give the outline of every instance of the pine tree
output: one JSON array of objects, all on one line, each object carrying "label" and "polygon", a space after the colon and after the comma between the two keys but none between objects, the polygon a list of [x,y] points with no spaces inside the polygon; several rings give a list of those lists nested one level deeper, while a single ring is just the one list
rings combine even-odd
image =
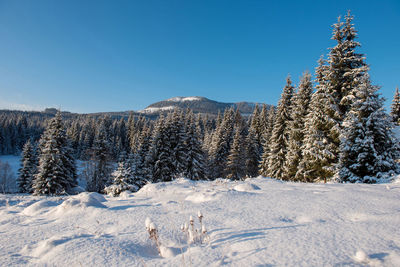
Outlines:
[{"label": "pine tree", "polygon": [[259,173],[264,176],[268,176],[268,172],[269,164],[268,159],[270,155],[270,144],[272,132],[275,120],[275,108],[271,107],[268,112],[268,118],[264,127],[265,130],[262,134],[262,150],[261,159],[259,165]]},{"label": "pine tree", "polygon": [[400,88],[396,87],[395,95],[394,96],[391,107],[391,113],[392,121],[397,125],[399,125],[400,121],[400,96],[399,89]]},{"label": "pine tree", "polygon": [[235,128],[235,134],[234,136],[232,145],[227,158],[227,162],[225,172],[226,173],[226,177],[230,179],[237,180],[242,179],[245,175],[245,167],[244,169],[245,163],[244,152],[243,141],[241,133],[239,128]]},{"label": "pine tree", "polygon": [[24,146],[21,159],[21,163],[22,167],[19,170],[19,176],[17,180],[18,188],[19,188],[19,192],[24,193],[31,193],[32,191],[32,184],[36,173],[37,167],[37,161],[36,154],[32,145],[30,139],[28,139]]},{"label": "pine tree", "polygon": [[130,149],[132,152],[136,152],[136,143],[134,138],[135,134],[135,122],[133,112],[130,112],[128,119],[127,126],[127,137],[130,148]]},{"label": "pine tree", "polygon": [[[261,111],[259,115],[259,119],[258,119],[260,126],[259,125],[260,129],[258,130],[262,133],[266,133],[264,132],[267,131],[268,126],[269,122],[269,118],[268,118],[270,114],[270,110],[272,107],[269,109],[268,110],[267,105],[263,104],[262,107]],[[272,132],[272,129],[271,130]]]},{"label": "pine tree", "polygon": [[262,142],[263,128],[261,124],[260,118],[258,105],[256,105],[254,109],[253,113],[250,119],[251,119],[250,124],[249,130],[253,131],[254,137],[256,140],[257,150],[260,157],[262,154]]},{"label": "pine tree", "polygon": [[155,130],[153,134],[150,152],[146,158],[146,165],[149,166],[149,173],[151,177],[151,182],[159,182],[172,181],[175,177],[174,171],[175,167],[172,161],[172,150],[170,144],[169,133],[169,129],[167,126],[168,122],[167,119],[160,115]]},{"label": "pine tree", "polygon": [[374,183],[381,178],[387,178],[399,172],[399,165],[396,161],[399,157],[399,143],[392,132],[393,124],[383,110],[383,100],[377,93],[378,87],[371,85],[368,75],[365,75],[359,87],[355,89],[355,100],[343,124],[344,128],[341,137],[342,141],[341,146],[339,166],[339,181],[346,182],[357,182]]},{"label": "pine tree", "polygon": [[34,195],[57,195],[66,194],[69,189],[76,185],[76,174],[74,161],[69,155],[70,152],[68,146],[65,130],[63,125],[60,112],[57,112],[56,116],[50,120],[46,130],[41,138],[40,145],[41,143],[38,172],[33,183]]},{"label": "pine tree", "polygon": [[270,140],[270,150],[268,160],[268,164],[267,175],[274,178],[279,179],[285,179],[283,171],[285,167],[287,150],[288,150],[288,139],[289,129],[288,125],[291,119],[290,112],[291,114],[292,99],[294,91],[290,77],[288,77],[276,111],[275,121]]},{"label": "pine tree", "polygon": [[233,107],[229,109],[225,110],[223,119],[222,120],[217,127],[214,133],[210,146],[210,151],[209,153],[212,172],[211,176],[214,178],[223,177],[225,176],[225,172],[224,172],[226,165],[228,155],[231,148],[232,141],[233,137],[234,119],[234,112]]},{"label": "pine tree", "polygon": [[110,143],[108,137],[107,131],[107,127],[108,123],[103,119],[101,122],[99,127],[96,132],[96,136],[93,145],[91,149],[91,158],[89,164],[90,164],[88,172],[87,190],[93,192],[103,193],[104,188],[111,184],[111,173],[112,171],[111,160]]},{"label": "pine tree", "polygon": [[294,180],[306,182],[325,181],[332,178],[336,171],[337,157],[339,153],[339,149],[340,141],[339,137],[340,133],[340,118],[339,109],[333,95],[328,91],[326,73],[328,68],[322,58],[319,61],[319,65],[316,70],[316,91],[312,96],[309,108],[309,112],[306,118],[305,125],[305,135],[302,149],[303,153],[302,158]]},{"label": "pine tree", "polygon": [[187,116],[186,129],[186,137],[185,146],[187,150],[186,159],[187,164],[186,165],[184,175],[188,178],[194,180],[200,180],[206,178],[205,169],[205,162],[204,153],[202,150],[200,141],[194,124],[193,113],[189,112]]},{"label": "pine tree", "polygon": [[76,120],[72,122],[71,126],[67,128],[67,135],[70,141],[71,148],[76,156],[79,157],[80,155],[79,147],[80,139],[79,140],[80,134],[79,135],[80,130],[80,126],[78,121]]},{"label": "pine tree", "polygon": [[132,177],[133,183],[136,187],[137,185],[137,190],[141,188],[145,185],[147,184],[147,180],[145,178],[139,170],[140,159],[138,153],[129,153],[129,155],[127,156],[125,164],[126,164],[127,168],[129,168],[130,177]]},{"label": "pine tree", "polygon": [[134,174],[136,178],[137,179],[141,181],[141,185],[144,185],[146,182],[151,180],[151,167],[146,160],[149,154],[151,147],[151,137],[152,139],[150,128],[146,127],[145,127],[142,132],[139,138],[139,147],[135,157],[136,157],[136,163],[137,167],[135,168],[135,172]]},{"label": "pine tree", "polygon": [[327,90],[337,102],[340,119],[340,123],[344,119],[349,109],[354,98],[353,90],[358,86],[361,78],[368,69],[368,67],[365,62],[365,58],[363,54],[356,53],[355,49],[359,47],[360,43],[354,40],[357,38],[357,33],[352,22],[353,18],[349,11],[345,18],[345,23],[341,22],[340,16],[337,23],[334,26],[332,39],[337,42],[336,46],[331,49],[328,60],[329,67],[327,70]]},{"label": "pine tree", "polygon": [[131,170],[126,161],[120,161],[116,170],[111,174],[112,180],[112,184],[104,188],[104,192],[109,195],[114,196],[114,197],[120,195],[121,192],[126,191],[136,192],[139,188],[135,183]]},{"label": "pine tree", "polygon": [[305,128],[304,126],[307,114],[309,110],[309,106],[313,90],[311,79],[311,74],[307,72],[303,75],[297,93],[293,96],[292,105],[292,109],[291,113],[292,119],[289,124],[289,140],[287,157],[287,161],[285,165],[285,180],[296,180],[295,178],[298,168],[298,166],[302,158],[302,148],[304,137]]},{"label": "pine tree", "polygon": [[315,181],[322,180],[326,181],[332,179],[337,172],[337,168],[340,142],[339,136],[342,129],[342,123],[355,99],[355,90],[360,84],[361,78],[367,72],[368,68],[364,61],[365,59],[363,55],[355,52],[355,49],[361,45],[356,40],[357,34],[352,23],[353,17],[348,13],[343,24],[338,17],[338,22],[334,24],[333,39],[337,42],[336,46],[332,48],[329,54],[327,66],[320,62],[317,72],[317,91],[313,96],[310,106],[310,115],[306,123],[307,132],[303,154],[304,160],[301,162],[296,179],[310,182]]},{"label": "pine tree", "polygon": [[260,160],[257,137],[254,128],[250,128],[247,136],[244,143],[245,149],[245,175],[249,177],[256,177],[258,174],[258,167]]},{"label": "pine tree", "polygon": [[175,112],[169,114],[167,118],[166,133],[164,134],[168,135],[169,141],[169,145],[171,149],[171,159],[173,167],[172,171],[172,175],[178,177],[176,176],[182,175],[185,171],[187,167],[187,155],[186,140],[187,138],[183,121],[184,121],[184,117],[183,113],[180,113],[177,109],[173,111]]}]

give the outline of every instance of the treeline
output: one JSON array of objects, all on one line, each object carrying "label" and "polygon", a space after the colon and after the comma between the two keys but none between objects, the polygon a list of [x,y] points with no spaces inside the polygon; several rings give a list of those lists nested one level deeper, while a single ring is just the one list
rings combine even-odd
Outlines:
[{"label": "treeline", "polygon": [[[66,192],[76,184],[76,176],[72,159],[84,159],[86,163],[84,174],[88,183],[87,190],[110,193],[115,195],[124,190],[136,190],[148,182],[170,181],[178,177],[186,177],[190,179],[214,179],[220,177],[239,179],[260,175],[288,181],[314,182],[325,181],[374,183],[380,180],[390,179],[398,172],[399,144],[393,133],[394,121],[399,121],[400,99],[397,92],[393,101],[391,117],[384,112],[382,99],[378,93],[379,87],[371,83],[364,55],[355,51],[360,45],[356,40],[357,34],[352,23],[353,18],[349,13],[343,22],[339,19],[334,26],[332,38],[337,44],[331,49],[326,59],[320,58],[313,82],[310,73],[306,72],[296,88],[289,77],[276,108],[256,107],[249,118],[243,117],[238,110],[229,109],[215,118],[193,114],[190,110],[176,110],[154,121],[130,116],[128,120],[114,120],[107,116],[98,119],[86,117],[66,121],[65,140],[49,133],[54,119],[61,122],[61,114],[51,121],[41,138],[38,147],[39,161],[30,161],[25,147],[23,162],[30,166],[40,166],[36,171],[29,170],[24,183],[22,177],[19,184],[31,184],[20,188],[26,191],[33,191],[39,194],[48,192],[37,190],[39,179],[50,179],[41,173],[52,167],[43,158],[51,158],[54,149],[60,154],[66,153],[58,163],[64,165],[56,170],[67,169],[71,177],[64,179],[62,190],[48,190],[51,194]],[[65,148],[45,149],[57,138],[64,141],[54,142]],[[113,170],[115,161],[119,161],[117,169]],[[64,136],[62,126],[57,132]]]}]

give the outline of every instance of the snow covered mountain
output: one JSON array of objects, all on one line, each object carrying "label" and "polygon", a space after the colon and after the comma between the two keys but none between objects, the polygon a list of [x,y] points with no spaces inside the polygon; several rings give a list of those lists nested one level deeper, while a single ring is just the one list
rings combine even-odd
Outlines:
[{"label": "snow covered mountain", "polygon": [[220,111],[223,112],[227,108],[231,107],[238,108],[243,115],[247,115],[253,112],[254,108],[257,103],[247,102],[229,103],[219,102],[202,97],[196,96],[191,96],[187,97],[175,97],[165,100],[154,103],[150,105],[144,109],[139,111],[140,113],[145,114],[157,114],[172,110],[176,108],[184,109],[189,108],[195,113],[201,113],[216,114]]}]

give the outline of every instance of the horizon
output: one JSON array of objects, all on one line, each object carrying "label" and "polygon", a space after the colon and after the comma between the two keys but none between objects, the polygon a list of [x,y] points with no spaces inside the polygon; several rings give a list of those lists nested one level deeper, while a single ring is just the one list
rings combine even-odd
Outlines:
[{"label": "horizon", "polygon": [[314,76],[314,70],[321,55],[326,55],[335,42],[331,40],[332,26],[340,15],[344,16],[347,10],[351,10],[361,46],[357,51],[365,55],[373,83],[381,86],[380,94],[386,98],[385,107],[388,111],[396,88],[400,83],[398,76],[400,72],[400,36],[396,34],[400,21],[400,2],[391,0],[374,3],[338,1],[334,3],[316,3],[312,1],[289,1],[274,3],[254,1],[220,2],[206,1],[199,3],[180,1],[165,2],[156,0],[143,3],[132,1],[121,1],[117,3],[98,1],[77,1],[55,2],[43,0],[39,1],[0,1],[0,32],[2,39],[0,50],[2,61],[0,65],[0,109],[40,111],[52,107],[75,113],[138,111],[153,103],[179,96],[200,96],[223,103],[256,102],[277,106],[287,75],[291,76],[297,86],[301,74],[308,69]]},{"label": "horizon", "polygon": [[[241,101],[235,102],[224,102],[216,101],[207,97],[201,96],[178,96],[167,99],[164,99],[153,103],[148,104],[145,108],[138,110],[130,109],[132,110],[123,110],[109,111],[87,112],[76,112],[68,110],[64,110],[56,107],[47,106],[49,107],[44,107],[41,109],[31,110],[33,109],[24,109],[23,107],[20,109],[14,109],[0,108],[0,111],[14,111],[35,112],[45,112],[48,110],[57,110],[57,111],[83,115],[84,114],[108,113],[130,112],[133,112],[146,114],[146,112],[143,112],[144,110],[153,104],[166,101],[177,101],[174,99],[179,98],[202,98],[201,100],[206,99],[204,100],[214,101],[220,103],[227,104],[231,104],[246,103],[258,105],[260,109],[264,103],[268,106],[277,106],[266,103],[256,102]],[[180,109],[180,106],[175,108]]]}]

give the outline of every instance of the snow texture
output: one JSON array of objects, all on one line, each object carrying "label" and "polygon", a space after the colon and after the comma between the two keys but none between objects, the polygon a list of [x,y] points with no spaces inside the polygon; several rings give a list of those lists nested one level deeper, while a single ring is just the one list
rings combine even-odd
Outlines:
[{"label": "snow texture", "polygon": [[172,110],[176,108],[175,106],[168,106],[164,107],[148,107],[142,110],[141,110],[137,112],[144,113],[154,113],[162,111],[168,111]]},{"label": "snow texture", "polygon": [[174,97],[167,100],[167,101],[176,102],[195,101],[199,101],[203,99],[199,97],[195,97],[191,96],[193,97]]},{"label": "snow texture", "polygon": [[[180,179],[167,183],[148,184],[136,193],[127,192],[115,198],[94,193],[83,193],[73,196],[51,197],[34,196],[23,194],[0,194],[0,266],[218,266],[222,265],[235,266],[400,266],[400,236],[398,230],[400,226],[400,184],[309,184],[285,182],[259,177],[242,181],[219,179],[212,181],[195,181]],[[186,235],[179,226],[193,215],[195,228],[199,225],[197,214],[200,209],[209,235],[206,242],[189,244]],[[151,222],[157,225],[161,255],[149,238],[145,226]]]}]

